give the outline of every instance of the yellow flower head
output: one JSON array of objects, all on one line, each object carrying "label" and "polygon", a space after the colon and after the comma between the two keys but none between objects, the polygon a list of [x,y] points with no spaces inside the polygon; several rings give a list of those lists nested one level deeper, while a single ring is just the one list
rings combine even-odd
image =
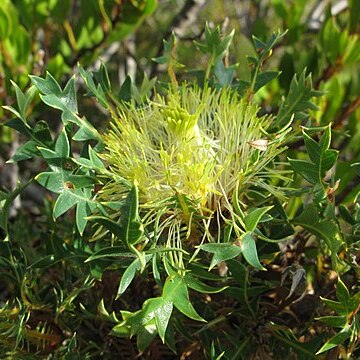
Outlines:
[{"label": "yellow flower head", "polygon": [[[242,99],[230,89],[200,89],[184,85],[178,90],[170,89],[165,96],[158,95],[141,108],[132,103],[119,110],[119,117],[112,121],[110,131],[103,136],[106,151],[103,155],[115,177],[104,187],[102,197],[113,201],[115,196],[125,191],[123,184],[116,180],[116,175],[138,185],[140,197],[140,209],[145,213],[144,218],[151,223],[162,212],[162,222],[171,225],[171,219],[187,229],[186,236],[191,236],[191,221],[210,222],[214,216],[221,217],[225,222],[233,213],[232,201],[234,193],[239,194],[239,201],[246,202],[247,190],[254,186],[264,189],[269,193],[281,194],[273,183],[273,177],[280,178],[282,173],[274,170],[273,160],[283,150],[280,146],[282,138],[279,134],[272,140],[266,132],[272,120],[269,116],[258,117],[258,106]],[[204,230],[206,234],[198,236],[212,237],[211,232]]]}]

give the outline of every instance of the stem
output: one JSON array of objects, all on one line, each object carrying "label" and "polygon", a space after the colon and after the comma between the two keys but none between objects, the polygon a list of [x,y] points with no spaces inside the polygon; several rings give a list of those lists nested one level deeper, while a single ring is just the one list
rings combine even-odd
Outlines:
[{"label": "stem", "polygon": [[296,349],[299,350],[310,357],[310,358],[314,359],[316,358],[314,354],[309,351],[305,349],[299,345],[289,340],[284,336],[280,336],[278,333],[274,332],[273,331],[273,336],[275,337],[279,340]]},{"label": "stem", "polygon": [[244,281],[244,298],[246,305],[250,312],[252,317],[253,318],[255,319],[256,317],[254,312],[249,302],[247,294],[247,285],[249,276],[249,272],[247,270],[246,275]]},{"label": "stem", "polygon": [[212,54],[210,59],[209,60],[205,75],[205,83],[209,78],[211,69],[214,63],[214,61],[215,59],[213,54]]},{"label": "stem", "polygon": [[244,348],[246,346],[250,339],[250,337],[247,337],[238,348],[236,352],[232,358],[230,359],[233,360],[238,360],[239,358],[239,356]]}]

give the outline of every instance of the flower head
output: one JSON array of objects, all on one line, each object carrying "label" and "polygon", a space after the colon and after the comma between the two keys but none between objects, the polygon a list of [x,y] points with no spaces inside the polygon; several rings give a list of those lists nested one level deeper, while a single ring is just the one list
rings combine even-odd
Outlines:
[{"label": "flower head", "polygon": [[[281,172],[275,171],[273,162],[276,156],[282,151],[281,144],[283,137],[278,135],[272,138],[266,131],[273,120],[267,116],[258,117],[259,106],[242,99],[230,89],[200,89],[184,85],[178,90],[169,90],[165,96],[158,95],[141,108],[132,103],[120,110],[120,116],[112,121],[110,131],[104,135],[105,152],[102,156],[108,163],[113,174],[138,185],[140,197],[140,207],[146,225],[152,226],[156,221],[160,222],[160,233],[166,231],[168,235],[178,232],[177,242],[193,237],[213,241],[215,234],[220,234],[220,228],[214,231],[210,230],[210,223],[216,218],[218,224],[233,220],[234,213],[232,201],[235,193],[239,202],[249,202],[248,190],[255,187],[264,190],[268,194],[282,195],[274,184],[274,178],[283,177]],[[126,190],[121,182],[112,179],[104,188],[102,196],[108,199]],[[176,224],[176,229],[171,228]]]}]

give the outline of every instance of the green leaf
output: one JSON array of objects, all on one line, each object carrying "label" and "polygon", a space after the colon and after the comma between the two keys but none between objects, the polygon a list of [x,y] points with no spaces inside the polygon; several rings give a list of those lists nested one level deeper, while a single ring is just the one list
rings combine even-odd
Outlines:
[{"label": "green leaf", "polygon": [[325,23],[321,31],[320,37],[322,49],[321,50],[327,57],[332,64],[335,64],[339,54],[340,48],[340,43],[341,31],[337,26],[333,17],[329,17]]},{"label": "green leaf", "polygon": [[242,236],[241,241],[241,247],[242,253],[246,261],[252,266],[260,270],[266,270],[261,264],[258,257],[256,246],[255,239],[251,232],[247,232]]},{"label": "green leaf", "polygon": [[[25,122],[20,119],[20,118],[20,114],[18,114],[19,117],[17,118],[12,119],[6,122],[5,125],[17,131],[28,138],[32,137],[31,136],[31,133],[30,128]],[[3,107],[6,109],[8,109],[8,107]]]},{"label": "green leaf", "polygon": [[286,31],[282,33],[278,31],[272,34],[268,40],[265,43],[255,36],[252,37],[254,47],[255,47],[257,55],[255,56],[248,56],[247,60],[252,69],[251,74],[251,80],[248,85],[243,83],[244,87],[248,88],[248,96],[250,97],[270,81],[279,75],[278,71],[261,72],[263,65],[267,59],[271,56],[273,47],[286,35]]},{"label": "green leaf", "polygon": [[166,280],[163,291],[162,297],[168,301],[172,301],[175,307],[181,312],[188,317],[194,320],[201,321],[206,321],[201,317],[199,316],[193,307],[190,301],[186,283],[184,277],[178,274],[176,274],[168,277]]},{"label": "green leaf", "polygon": [[257,208],[253,210],[248,214],[247,214],[243,220],[245,225],[245,230],[249,232],[253,232],[256,228],[259,222],[265,213],[267,213],[274,206],[269,206],[265,207]]},{"label": "green leaf", "polygon": [[[116,297],[116,301],[123,294],[131,283],[135,276],[137,271],[141,270],[141,264],[139,259],[137,258],[127,267],[124,273],[121,278],[118,289]],[[147,262],[154,256],[152,255],[146,255],[145,257],[145,261]]]},{"label": "green leaf", "polygon": [[317,236],[323,239],[333,254],[334,256],[343,244],[339,237],[339,231],[338,227],[334,221],[330,220],[325,220],[319,221],[316,208],[314,205],[310,205],[303,210],[302,214],[298,217],[292,220],[293,224],[301,226]]},{"label": "green leaf", "polygon": [[312,86],[312,82],[311,75],[306,76],[306,69],[304,69],[298,79],[295,74],[290,85],[289,92],[285,100],[281,103],[277,117],[275,121],[272,126],[272,131],[276,131],[276,129],[281,129],[285,125],[294,117],[294,120],[306,118],[306,111],[310,109],[315,110],[318,108],[310,101],[314,97],[318,97],[322,95],[322,93],[318,91],[313,90]]},{"label": "green leaf", "polygon": [[313,139],[304,131],[302,132],[305,144],[306,149],[312,163],[318,163],[320,159],[320,154],[321,152],[320,145]]},{"label": "green leaf", "polygon": [[41,120],[36,123],[32,133],[32,135],[35,139],[37,141],[38,145],[43,145],[41,146],[52,148],[53,144],[53,142],[48,123],[44,121]]},{"label": "green leaf", "polygon": [[160,64],[165,64],[169,66],[176,67],[181,67],[182,65],[175,60],[174,54],[176,43],[176,38],[174,33],[171,33],[170,37],[168,41],[164,39],[163,41],[164,49],[164,55],[156,58],[151,59]]},{"label": "green leaf", "polygon": [[359,29],[360,17],[360,3],[356,0],[350,0],[348,4],[349,4],[349,15],[350,17],[348,25],[351,33],[357,33],[355,32]]},{"label": "green leaf", "polygon": [[122,238],[128,246],[136,244],[142,237],[143,233],[143,228],[141,222],[139,221],[138,206],[138,189],[135,184],[130,191],[126,198],[124,207],[122,209],[122,213],[123,215],[121,223],[122,233]]},{"label": "green leaf", "polygon": [[137,334],[137,347],[142,351],[150,344],[157,332],[164,343],[165,341],[165,335],[172,312],[173,308],[173,303],[171,299],[167,299],[163,297],[160,297],[147,299],[144,303],[141,310],[134,313],[122,313],[124,320],[123,322],[112,329],[113,333],[119,336],[125,335],[130,333],[130,336]]},{"label": "green leaf", "polygon": [[88,217],[97,207],[101,208],[100,204],[92,200],[92,189],[84,188],[84,189],[72,191],[70,195],[76,197],[77,201],[76,214],[76,225],[81,236],[85,229],[86,225],[88,221]]},{"label": "green leaf", "polygon": [[301,214],[293,220],[295,223],[300,224],[316,225],[319,221],[318,210],[315,204],[310,204],[304,208]]},{"label": "green leaf", "polygon": [[95,252],[84,261],[88,262],[104,258],[113,258],[111,257],[119,258],[134,258],[136,255],[132,253],[126,251],[123,246],[110,246],[112,247],[107,247],[99,250]]},{"label": "green leaf", "polygon": [[131,99],[131,95],[132,95],[131,91],[132,85],[131,77],[129,76],[128,75],[121,86],[119,93],[119,97],[118,95],[119,100],[121,100],[125,102],[129,102]]},{"label": "green leaf", "polygon": [[356,224],[356,220],[355,219],[350,212],[348,208],[344,205],[341,204],[338,206],[339,214],[343,220],[352,225],[354,225]]},{"label": "green leaf", "polygon": [[118,238],[123,241],[123,230],[121,225],[113,220],[107,217],[103,216],[91,216],[87,219],[90,221],[93,221],[103,226],[104,227]]},{"label": "green leaf", "polygon": [[94,221],[102,225],[127,245],[129,249],[141,256],[136,250],[133,246],[141,240],[144,232],[142,223],[137,219],[139,219],[138,208],[138,191],[136,186],[133,186],[126,198],[125,203],[121,210],[122,216],[120,223],[115,222],[109,218],[102,216],[93,216],[88,219]]},{"label": "green leaf", "polygon": [[13,24],[11,15],[8,8],[8,4],[4,3],[6,5],[0,4],[0,38],[5,39],[9,37],[12,34],[13,30]]},{"label": "green leaf", "polygon": [[147,347],[151,344],[156,335],[156,325],[153,323],[149,324],[147,324],[147,325],[140,328],[137,335],[137,348],[138,348],[140,352],[144,352]]},{"label": "green leaf", "polygon": [[53,94],[59,97],[61,96],[62,92],[61,88],[57,82],[50,73],[46,72],[46,78],[44,79],[40,77],[32,75],[30,75],[30,78],[32,82],[39,91],[44,94]]},{"label": "green leaf", "polygon": [[[332,253],[337,253],[342,245],[343,244],[339,237],[339,231],[338,227],[335,222],[334,222],[330,220],[320,221],[316,226],[316,229],[312,229],[312,232],[323,238]],[[310,227],[307,228],[310,229]]]},{"label": "green leaf", "polygon": [[316,201],[321,202],[326,195],[326,187],[323,179],[326,175],[326,171],[330,170],[335,164],[337,159],[338,151],[329,149],[331,141],[331,130],[330,125],[325,127],[325,130],[319,143],[315,142],[310,136],[303,131],[303,135],[308,154],[312,163],[301,160],[289,159],[290,163],[294,170],[304,177],[308,181],[315,186],[313,187],[313,191]]},{"label": "green leaf", "polygon": [[358,307],[360,303],[360,291],[353,295],[348,302],[349,311],[352,312],[354,312]]},{"label": "green leaf", "polygon": [[26,113],[33,98],[37,91],[35,87],[33,86],[30,87],[25,94],[23,93],[16,83],[11,80],[10,80],[15,90],[18,108],[19,108],[19,114],[21,119],[25,122],[26,122]]},{"label": "green leaf", "polygon": [[55,173],[56,172],[45,172],[38,174],[35,178],[35,180],[41,185],[52,192],[59,193],[63,192],[66,188],[66,187],[63,174],[59,172]]},{"label": "green leaf", "polygon": [[163,343],[165,343],[165,335],[168,324],[172,313],[173,307],[173,301],[159,297],[161,298],[150,299],[154,301],[153,302],[149,307],[149,311],[154,311],[155,317],[155,322],[158,333]]},{"label": "green leaf", "polygon": [[348,327],[345,327],[345,328],[330,339],[320,348],[316,354],[317,355],[329,350],[343,343],[346,339],[350,337],[351,333],[351,332]]},{"label": "green leaf", "polygon": [[110,91],[111,89],[111,85],[110,80],[106,66],[105,67],[104,63],[101,63],[99,71],[98,70],[97,74],[99,78],[99,81],[105,93]]},{"label": "green leaf", "polygon": [[338,281],[336,288],[336,294],[339,301],[344,307],[348,307],[348,303],[350,299],[350,295],[348,290],[344,283],[342,281],[340,277],[339,276]]},{"label": "green leaf", "polygon": [[157,79],[155,78],[149,79],[145,72],[145,74],[139,89],[133,82],[131,90],[132,96],[132,97],[136,102],[138,104],[143,104],[145,100],[149,97],[151,90],[155,87]]},{"label": "green leaf", "polygon": [[231,85],[235,74],[235,66],[233,65],[234,66],[225,67],[225,66],[221,58],[217,58],[219,59],[215,61],[214,70],[214,74],[216,77],[220,85],[224,87],[229,86]]},{"label": "green leaf", "polygon": [[101,136],[93,126],[84,118],[80,118],[77,113],[77,105],[75,85],[75,77],[70,78],[63,91],[54,78],[48,72],[45,79],[35,76],[30,76],[32,82],[41,93],[40,97],[44,103],[54,108],[62,111],[62,120],[65,126],[69,121],[77,125],[82,136],[77,135],[77,141],[80,137],[82,140],[96,140],[101,141]]},{"label": "green leaf", "polygon": [[342,328],[347,324],[347,316],[343,315],[345,316],[326,316],[315,319],[318,320],[329,326],[333,327]]},{"label": "green leaf", "polygon": [[342,304],[339,302],[323,298],[321,298],[321,299],[328,308],[329,306],[329,309],[334,311],[338,314],[347,316],[348,314],[347,308]]},{"label": "green leaf", "polygon": [[215,58],[213,59],[219,58],[223,58],[229,47],[233,39],[234,31],[232,31],[229,35],[221,37],[221,33],[219,25],[213,29],[210,28],[208,23],[206,23],[205,28],[205,42],[203,43],[196,42],[197,47],[205,54],[210,54]]},{"label": "green leaf", "polygon": [[211,243],[207,244],[203,244],[197,247],[204,251],[209,252],[214,254],[211,261],[209,268],[209,271],[219,263],[226,260],[232,259],[240,255],[241,251],[242,251],[240,246],[236,243]]},{"label": "green leaf", "polygon": [[53,210],[53,214],[54,220],[63,214],[67,211],[77,203],[77,199],[76,198],[71,196],[71,190],[66,189],[66,190],[59,195],[55,203]]},{"label": "green leaf", "polygon": [[71,112],[76,113],[78,112],[77,101],[76,96],[75,81],[75,77],[73,76],[67,83],[61,95],[63,99],[65,107],[66,110],[70,110]]},{"label": "green leaf", "polygon": [[76,167],[72,159],[70,158],[64,158],[60,156],[54,151],[50,149],[42,147],[43,146],[37,146],[38,150],[40,151],[41,155],[46,162],[53,171],[66,172],[70,173],[70,170],[74,170]]},{"label": "green leaf", "polygon": [[278,71],[266,71],[268,72],[263,72],[259,73],[256,79],[254,87],[254,91],[255,93],[260,89],[271,81],[276,78],[280,75],[280,72]]},{"label": "green leaf", "polygon": [[61,158],[65,158],[69,156],[70,154],[70,145],[69,140],[67,136],[65,128],[63,128],[59,135],[57,140],[55,144],[55,153]]},{"label": "green leaf", "polygon": [[17,149],[15,153],[12,157],[7,163],[10,163],[17,162],[32,158],[40,155],[40,153],[37,147],[37,143],[33,141],[29,141],[24,144],[17,148]]},{"label": "green leaf", "polygon": [[104,91],[102,86],[99,83],[97,87],[93,79],[91,72],[85,70],[81,67],[79,65],[79,73],[83,80],[85,84],[92,94],[99,102],[104,108],[109,109],[110,107],[109,103],[108,102]]},{"label": "green leaf", "polygon": [[326,172],[327,171],[331,169],[336,163],[336,161],[338,157],[338,151],[336,150],[330,149],[332,150],[328,150],[322,154],[321,159],[321,165],[319,170],[320,176],[320,177],[324,177]]},{"label": "green leaf", "polygon": [[184,278],[187,286],[188,287],[198,292],[207,294],[212,293],[217,293],[221,292],[227,288],[229,286],[217,287],[210,286],[202,282],[194,277],[189,273],[186,273]]},{"label": "green leaf", "polygon": [[37,175],[35,179],[38,183],[46,188],[51,191],[56,193],[60,193],[68,189],[73,189],[87,187],[92,187],[94,182],[94,178],[84,175],[73,175],[68,171],[56,171],[52,172],[43,172]]},{"label": "green leaf", "polygon": [[318,173],[318,171],[315,165],[309,162],[302,160],[292,159],[288,159],[293,169],[302,176],[309,182],[312,184],[316,184],[319,180]]}]

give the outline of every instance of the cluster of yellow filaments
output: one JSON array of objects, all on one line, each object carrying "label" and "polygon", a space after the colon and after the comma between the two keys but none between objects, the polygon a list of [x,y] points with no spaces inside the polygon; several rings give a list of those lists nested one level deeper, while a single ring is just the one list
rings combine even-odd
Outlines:
[{"label": "cluster of yellow filaments", "polygon": [[210,241],[215,241],[208,225],[213,217],[231,217],[234,212],[232,202],[234,194],[239,194],[238,202],[246,201],[246,190],[254,186],[266,189],[268,194],[273,193],[281,195],[274,183],[286,175],[274,169],[272,161],[283,150],[280,146],[282,138],[281,134],[270,140],[266,130],[271,123],[271,117],[257,117],[258,110],[257,106],[239,98],[232,90],[226,89],[218,90],[207,88],[202,90],[184,85],[178,90],[169,90],[166,96],[157,95],[154,99],[141,107],[131,103],[119,110],[119,117],[112,121],[110,131],[104,135],[105,152],[102,157],[109,163],[110,172],[114,174],[114,179],[103,188],[102,196],[109,200],[126,191],[122,182],[116,180],[116,177],[125,179],[129,182],[137,184],[140,196],[140,209],[145,214],[143,220],[149,224],[157,220],[169,229],[174,223],[187,228],[185,238],[191,236],[192,220],[198,215],[203,224],[199,242],[206,238]]}]

